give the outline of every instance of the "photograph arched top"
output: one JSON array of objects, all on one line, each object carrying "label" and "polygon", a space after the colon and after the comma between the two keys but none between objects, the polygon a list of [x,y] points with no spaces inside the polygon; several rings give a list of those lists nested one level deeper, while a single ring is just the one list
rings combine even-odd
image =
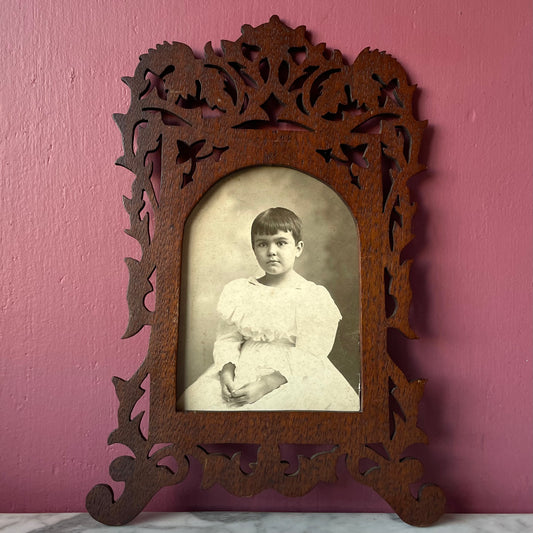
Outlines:
[{"label": "photograph arched top", "polygon": [[[185,228],[178,359],[178,391],[187,389],[178,402],[178,408],[189,410],[317,410],[358,411],[360,407],[359,395],[360,373],[359,327],[360,323],[359,266],[359,237],[356,222],[350,210],[337,194],[323,182],[290,168],[261,166],[238,171],[217,183],[197,205],[189,217]],[[266,235],[251,235],[252,222],[262,212],[258,225]],[[228,381],[231,391],[224,387],[224,380]],[[225,365],[228,375],[221,373]]]}]

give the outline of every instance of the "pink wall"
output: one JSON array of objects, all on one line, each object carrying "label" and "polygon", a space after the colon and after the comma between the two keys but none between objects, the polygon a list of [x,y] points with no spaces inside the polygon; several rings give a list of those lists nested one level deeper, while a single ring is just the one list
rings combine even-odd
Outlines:
[{"label": "pink wall", "polygon": [[[128,195],[133,175],[113,164],[121,152],[121,139],[111,113],[127,111],[130,95],[119,77],[133,74],[139,55],[162,40],[181,40],[200,53],[206,41],[237,40],[242,23],[260,25],[276,12],[289,26],[307,25],[314,42],[341,49],[350,63],[365,46],[385,50],[399,59],[419,88],[418,116],[430,121],[424,158],[430,170],[412,180],[413,195],[420,208],[415,220],[412,321],[421,338],[417,341],[397,340],[393,353],[410,377],[430,378],[419,422],[430,436],[431,446],[417,451],[426,463],[426,478],[439,483],[448,495],[450,512],[532,512],[532,262],[532,5],[530,0],[377,1],[249,0],[226,2],[211,0],[165,0],[137,2],[110,0],[88,2],[4,0],[0,25],[2,60],[0,143],[1,171],[2,262],[0,387],[2,478],[0,485],[0,511],[82,511],[86,494],[95,483],[109,482],[108,464],[124,450],[106,445],[107,436],[115,426],[117,406],[111,376],[131,377],[146,352],[146,335],[120,341],[127,322],[125,255],[138,256],[138,245],[121,231],[129,225],[120,197]],[[195,488],[197,481],[162,490],[150,505],[151,510],[215,509],[378,511],[389,509],[378,497],[342,474],[337,486],[320,486],[301,499],[285,499],[271,491],[242,501],[217,488],[204,492]]]}]

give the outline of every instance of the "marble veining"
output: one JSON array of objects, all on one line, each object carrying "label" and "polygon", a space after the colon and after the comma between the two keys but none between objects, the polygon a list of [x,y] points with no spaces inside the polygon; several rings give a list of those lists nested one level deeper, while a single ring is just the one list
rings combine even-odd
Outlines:
[{"label": "marble veining", "polygon": [[[186,533],[306,533],[323,531],[330,533],[385,533],[413,532],[419,530],[402,522],[396,515],[390,514],[275,513],[202,512],[204,513],[143,513],[130,523],[118,529],[100,524],[84,513],[34,514],[0,514],[0,533],[79,532],[89,533],[105,530],[123,533],[161,532]],[[429,529],[433,532],[448,533],[520,533],[533,531],[533,514],[447,514]]]}]

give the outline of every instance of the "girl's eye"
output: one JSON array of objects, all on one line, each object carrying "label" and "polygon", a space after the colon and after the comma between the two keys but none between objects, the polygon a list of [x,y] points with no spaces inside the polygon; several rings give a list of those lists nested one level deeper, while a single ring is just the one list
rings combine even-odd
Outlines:
[{"label": "girl's eye", "polygon": [[285,241],[279,241],[278,244],[278,246],[283,246],[287,244],[287,242]]}]

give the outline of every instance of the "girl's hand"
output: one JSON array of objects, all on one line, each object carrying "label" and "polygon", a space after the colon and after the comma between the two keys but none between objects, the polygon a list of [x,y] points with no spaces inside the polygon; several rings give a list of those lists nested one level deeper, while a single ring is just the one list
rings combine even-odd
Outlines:
[{"label": "girl's hand", "polygon": [[262,377],[256,381],[247,384],[237,390],[234,390],[229,401],[234,405],[240,406],[242,405],[254,403],[270,392],[276,389],[283,384],[287,382],[286,378],[278,372],[273,373]]},{"label": "girl's hand", "polygon": [[221,390],[223,398],[228,401],[230,400],[235,389],[234,384],[234,378],[235,366],[231,363],[226,363],[220,372],[219,375],[221,386]]},{"label": "girl's hand", "polygon": [[233,405],[239,406],[253,403],[257,401],[269,392],[266,387],[262,379],[249,383],[232,393],[230,401]]}]

